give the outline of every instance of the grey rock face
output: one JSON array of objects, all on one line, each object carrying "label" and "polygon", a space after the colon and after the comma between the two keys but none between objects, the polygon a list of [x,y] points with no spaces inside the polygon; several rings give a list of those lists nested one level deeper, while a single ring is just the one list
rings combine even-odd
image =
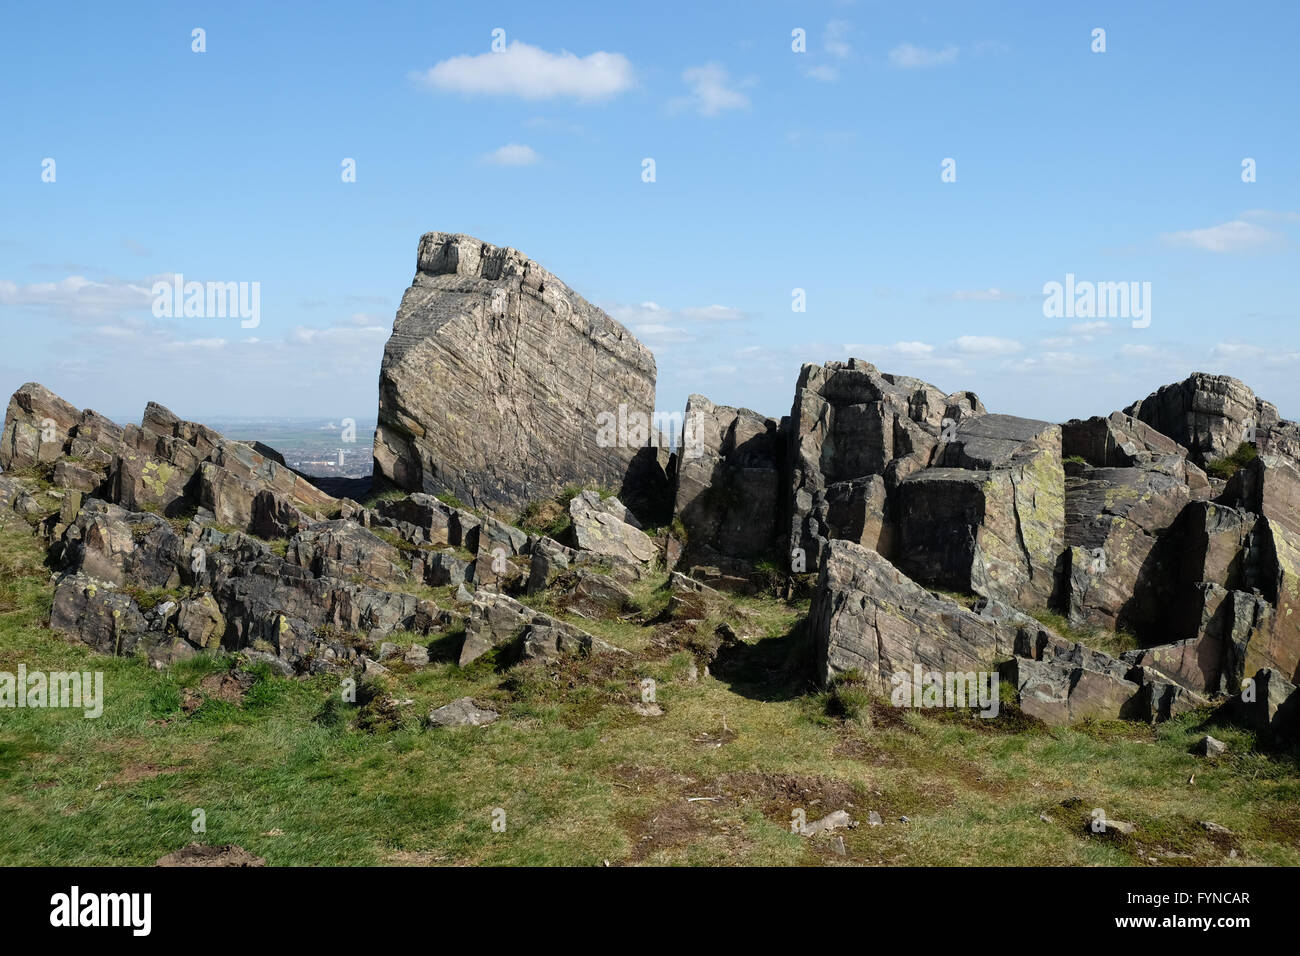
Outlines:
[{"label": "grey rock face", "polygon": [[596,492],[586,491],[572,498],[569,506],[574,536],[578,549],[593,552],[611,559],[632,564],[647,564],[656,558],[658,550],[653,540],[642,531],[632,517],[616,498],[602,500]]},{"label": "grey rock face", "polygon": [[1300,450],[1300,425],[1281,419],[1274,405],[1256,397],[1250,388],[1235,378],[1197,372],[1181,382],[1167,385],[1125,409],[1125,413],[1139,419],[1189,449],[1193,459],[1199,464],[1231,454],[1244,441],[1295,460]]},{"label": "grey rock face", "polygon": [[887,511],[881,510],[881,489],[834,487],[879,475],[887,497],[904,477],[928,466],[945,428],[985,412],[977,397],[968,392],[945,395],[938,388],[916,379],[880,373],[873,365],[858,359],[821,365],[806,364],[802,368],[790,416],[789,547],[802,549],[807,571],[817,571],[828,539],[851,537],[872,547],[882,546],[893,535]]},{"label": "grey rock face", "polygon": [[1057,561],[1064,542],[1064,473],[1060,459],[1060,427],[1045,422],[1002,415],[982,415],[959,422],[936,448],[933,457],[937,466],[917,471],[900,481],[894,496],[898,546],[896,559],[902,569],[924,583],[969,592],[1027,607],[1045,607],[1053,594]]},{"label": "grey rock face", "polygon": [[772,557],[780,529],[780,515],[784,505],[781,480],[785,437],[779,423],[749,410],[715,405],[701,395],[691,395],[687,400],[681,458],[678,462],[674,514],[681,522],[687,534],[685,564],[724,565],[731,561],[748,562]]},{"label": "grey rock face", "polygon": [[[383,358],[374,458],[376,476],[406,490],[436,493],[446,490],[478,508],[521,508],[529,502],[558,494],[567,485],[620,488],[637,453],[650,437],[617,422],[652,421],[656,370],[653,356],[627,330],[518,250],[493,246],[467,236],[433,232],[421,237],[416,277],[402,300]],[[602,413],[614,417],[615,433],[601,432]]]},{"label": "grey rock face", "polygon": [[434,710],[428,716],[430,725],[436,727],[471,726],[483,726],[491,723],[499,718],[499,713],[477,707],[471,698],[461,698]]},{"label": "grey rock face", "polygon": [[828,543],[816,593],[810,609],[807,625],[814,645],[816,677],[827,683],[839,673],[856,669],[874,689],[888,693],[892,673],[910,672],[916,663],[928,671],[986,671],[1013,654],[1020,626],[1039,630],[1039,625],[1020,614],[1012,617],[985,616],[930,593],[903,574],[879,553],[852,542],[834,539]]},{"label": "grey rock face", "polygon": [[1066,515],[1065,542],[1069,548],[1061,600],[1073,622],[1128,630],[1143,637],[1168,626],[1167,604],[1177,571],[1177,556],[1156,547],[1164,534],[1170,530],[1189,500],[1188,485],[1170,476],[1140,468],[1096,468],[1066,480]]}]

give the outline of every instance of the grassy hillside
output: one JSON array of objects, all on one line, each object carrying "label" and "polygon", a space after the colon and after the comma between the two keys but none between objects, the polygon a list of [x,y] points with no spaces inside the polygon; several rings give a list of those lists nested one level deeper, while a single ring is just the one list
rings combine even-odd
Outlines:
[{"label": "grassy hillside", "polygon": [[[650,624],[664,599],[651,580],[638,590],[641,612],[624,621],[572,620],[632,653],[504,668],[489,656],[462,670],[449,659],[460,645],[454,632],[432,643],[432,665],[417,672],[395,663],[374,700],[360,708],[341,703],[339,677],[287,679],[255,666],[248,687],[236,686],[228,656],[199,658],[160,672],[141,660],[103,658],[47,630],[51,588],[40,545],[23,522],[10,517],[0,527],[0,670],[102,670],[107,702],[98,720],[67,710],[0,710],[0,840],[6,864],[146,864],[192,841],[239,844],[275,865],[472,864],[1041,864],[1178,864],[1300,864],[1300,772],[1295,757],[1256,753],[1250,735],[1216,727],[1231,751],[1211,761],[1191,754],[1204,713],[1161,725],[1105,724],[1050,730],[1008,710],[993,722],[962,714],[895,710],[884,701],[817,692],[807,682],[800,608],[769,599],[735,599],[734,623],[746,642],[692,681],[692,657],[670,624]],[[842,807],[861,820],[877,810],[884,824],[844,831],[847,855],[789,831],[793,809],[803,808],[809,821]],[[503,717],[482,729],[428,730],[421,721],[431,708],[468,694]],[[1083,825],[1093,807],[1139,826],[1134,837],[1090,835]],[[643,676],[655,679],[662,717],[635,714]],[[206,834],[191,833],[192,810],[206,813]],[[1211,836],[1199,823],[1210,819],[1235,835]],[[506,810],[505,832],[491,828],[495,808]]]}]

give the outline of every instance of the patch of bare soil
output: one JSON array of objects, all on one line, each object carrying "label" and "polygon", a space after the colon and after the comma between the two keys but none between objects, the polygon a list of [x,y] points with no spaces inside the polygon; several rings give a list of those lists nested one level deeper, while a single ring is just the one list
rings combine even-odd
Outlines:
[{"label": "patch of bare soil", "polygon": [[216,847],[196,843],[192,843],[182,849],[161,857],[154,865],[161,867],[260,867],[266,864],[265,860],[234,844]]}]

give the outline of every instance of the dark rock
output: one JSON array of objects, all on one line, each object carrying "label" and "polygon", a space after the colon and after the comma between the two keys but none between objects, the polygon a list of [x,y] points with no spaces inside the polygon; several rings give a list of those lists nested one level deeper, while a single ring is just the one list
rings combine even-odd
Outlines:
[{"label": "dark rock", "polygon": [[[428,233],[420,241],[415,279],[402,300],[383,358],[374,452],[376,477],[406,490],[429,492],[449,491],[475,507],[520,509],[531,501],[556,495],[569,485],[619,488],[641,446],[648,444],[655,389],[654,356],[625,329],[518,250],[493,246],[464,235]],[[629,435],[628,416],[644,416],[646,433]]]}]

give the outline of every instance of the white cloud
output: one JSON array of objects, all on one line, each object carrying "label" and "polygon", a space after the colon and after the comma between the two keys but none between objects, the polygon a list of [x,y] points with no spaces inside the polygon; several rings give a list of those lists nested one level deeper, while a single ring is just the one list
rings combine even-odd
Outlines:
[{"label": "white cloud", "polygon": [[683,71],[681,78],[691,89],[690,96],[678,98],[670,102],[669,109],[674,112],[689,108],[706,117],[712,117],[728,110],[749,108],[749,98],[733,85],[725,68],[717,63],[709,63],[701,66],[691,67]]},{"label": "white cloud", "polygon": [[989,356],[994,355],[1008,355],[1021,351],[1023,347],[1019,342],[1009,339],[990,336],[977,336],[968,335],[959,337],[953,341],[953,347],[961,354]]},{"label": "white cloud", "polygon": [[[99,318],[125,310],[150,308],[152,301],[152,279],[130,281],[112,278],[101,281],[93,281],[83,276],[73,275],[57,281],[23,285],[7,280],[0,280],[0,305],[58,310],[60,315],[75,318]],[[159,277],[170,281],[170,276]]]},{"label": "white cloud", "polygon": [[841,59],[847,58],[851,53],[852,49],[846,38],[852,30],[852,24],[844,20],[836,19],[828,22],[823,33],[823,44],[827,52],[834,57]]},{"label": "white cloud", "polygon": [[506,167],[521,167],[535,164],[541,159],[540,155],[528,145],[510,143],[482,156],[481,160],[487,164]]},{"label": "white cloud", "polygon": [[980,290],[957,290],[944,297],[957,301],[998,302],[1018,300],[1019,296],[1015,293],[1008,292],[995,288]]},{"label": "white cloud", "polygon": [[1154,346],[1148,345],[1140,345],[1126,344],[1120,348],[1120,354],[1126,357],[1135,358],[1148,358],[1156,356],[1160,354],[1161,350]]},{"label": "white cloud", "polygon": [[1268,210],[1264,209],[1252,209],[1242,213],[1240,219],[1257,219],[1267,221],[1295,223],[1300,221],[1300,213],[1296,212]]},{"label": "white cloud", "polygon": [[1192,247],[1212,252],[1234,252],[1260,248],[1275,243],[1283,238],[1279,233],[1241,219],[1206,228],[1173,232],[1162,235],[1162,240],[1171,245]]},{"label": "white cloud", "polygon": [[1077,334],[1088,335],[1095,333],[1107,332],[1111,330],[1112,326],[1110,322],[1102,320],[1092,321],[1072,324],[1069,328],[1070,331]]},{"label": "white cloud", "polygon": [[949,64],[957,59],[959,48],[955,45],[950,44],[941,49],[926,49],[910,43],[903,43],[890,51],[888,57],[891,65],[902,69],[923,68]]},{"label": "white cloud", "polygon": [[527,100],[570,98],[585,102],[606,100],[629,89],[635,84],[635,75],[629,60],[622,54],[601,51],[580,57],[566,51],[552,53],[516,40],[502,51],[458,56],[440,62],[425,72],[412,74],[412,79],[430,90],[475,95],[518,97]]},{"label": "white cloud", "polygon": [[703,307],[689,307],[681,310],[681,314],[688,318],[698,321],[712,322],[725,321],[738,321],[747,318],[744,312],[734,308],[716,304]]},{"label": "white cloud", "polygon": [[823,64],[811,67],[805,71],[805,76],[823,82],[833,82],[838,79],[838,71],[835,67]]}]

